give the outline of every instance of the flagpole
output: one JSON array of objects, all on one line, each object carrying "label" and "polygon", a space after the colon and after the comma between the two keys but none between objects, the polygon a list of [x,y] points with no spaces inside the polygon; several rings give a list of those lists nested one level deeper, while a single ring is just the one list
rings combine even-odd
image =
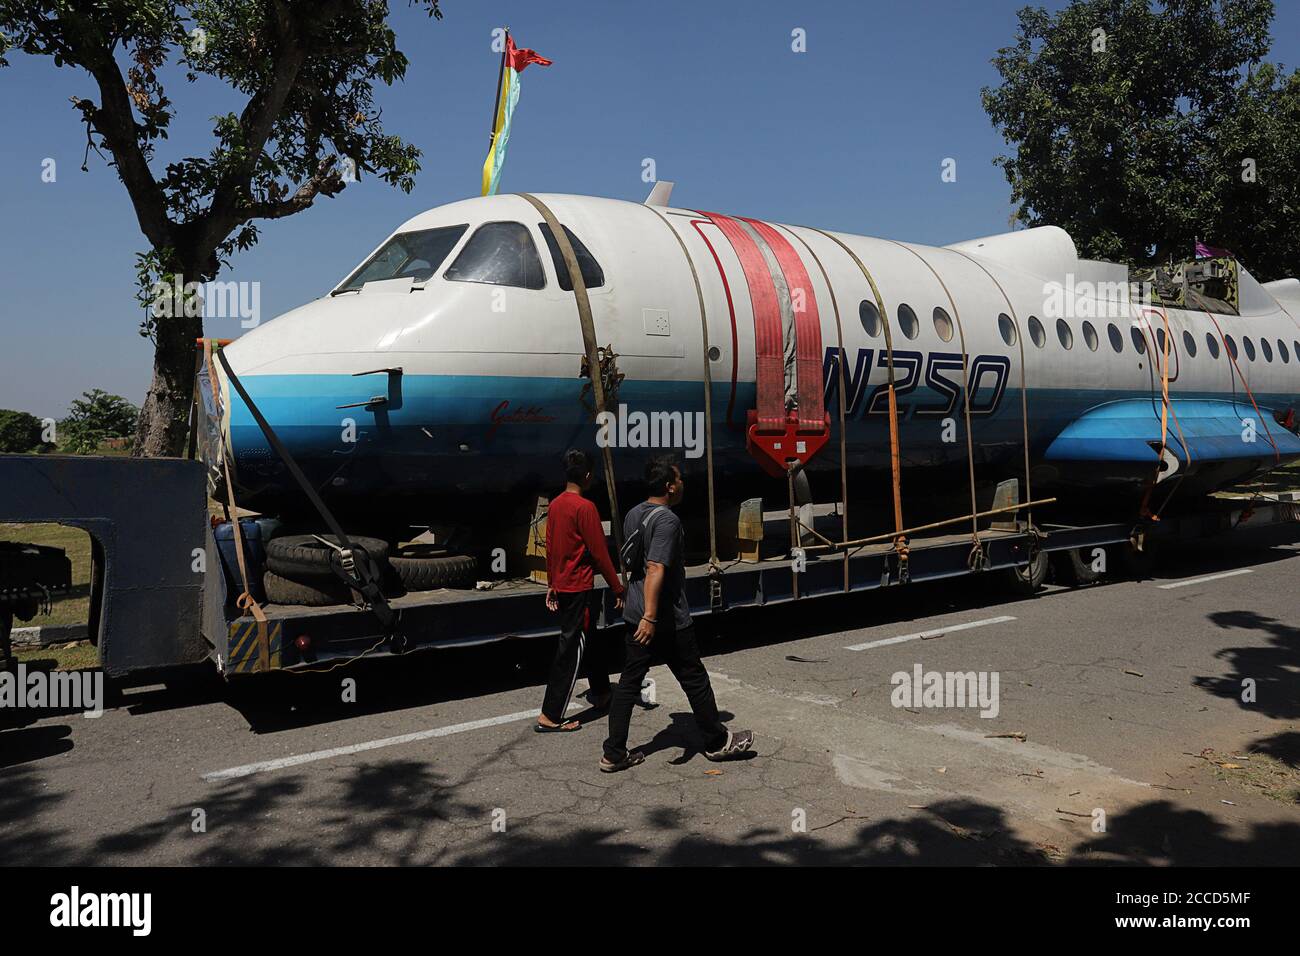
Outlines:
[{"label": "flagpole", "polygon": [[[509,42],[504,42],[501,57],[501,65],[498,75],[498,84],[493,103],[493,110],[489,136],[489,147],[493,144],[497,132],[496,125],[502,86],[506,64],[506,59]],[[509,37],[509,28],[505,27],[504,35],[507,41]]]}]

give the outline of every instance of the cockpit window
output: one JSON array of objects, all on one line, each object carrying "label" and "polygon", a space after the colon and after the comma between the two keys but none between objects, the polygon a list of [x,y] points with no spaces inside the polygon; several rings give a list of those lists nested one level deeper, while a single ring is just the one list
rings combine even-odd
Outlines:
[{"label": "cockpit window", "polygon": [[358,290],[367,282],[409,277],[419,281],[427,281],[437,270],[468,228],[465,224],[396,234],[344,282],[335,292]]},{"label": "cockpit window", "polygon": [[493,222],[479,226],[444,275],[446,280],[483,283],[532,289],[543,289],[545,278],[535,245],[525,226],[517,222]]},{"label": "cockpit window", "polygon": [[[589,251],[567,226],[562,226],[572,246],[584,285],[589,289],[602,286],[604,282],[603,271]],[[550,251],[560,287],[566,291],[572,291],[572,283],[560,249],[547,223],[539,223],[538,226]]]}]

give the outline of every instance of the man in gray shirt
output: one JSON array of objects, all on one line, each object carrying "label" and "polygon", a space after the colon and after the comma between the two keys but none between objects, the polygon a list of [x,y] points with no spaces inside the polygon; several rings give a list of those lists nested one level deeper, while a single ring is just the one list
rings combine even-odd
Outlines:
[{"label": "man in gray shirt", "polygon": [[752,731],[729,732],[721,721],[707,672],[700,658],[685,590],[684,532],[681,521],[671,509],[683,499],[685,481],[670,455],[652,460],[644,471],[647,499],[630,510],[625,519],[624,540],[639,534],[641,545],[635,566],[627,568],[630,578],[624,606],[627,658],[614,694],[609,717],[609,731],[599,769],[605,772],[619,771],[643,762],[644,754],[626,749],[631,715],[651,663],[665,662],[688,697],[697,723],[705,738],[705,756],[712,761],[738,757],[753,747]]}]

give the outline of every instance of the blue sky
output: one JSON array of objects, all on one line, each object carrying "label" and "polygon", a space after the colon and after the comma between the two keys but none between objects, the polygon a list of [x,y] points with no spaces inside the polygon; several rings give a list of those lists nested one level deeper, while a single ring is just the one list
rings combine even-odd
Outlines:
[{"label": "blue sky", "polygon": [[[650,187],[641,180],[643,158],[654,158],[659,178],[675,181],[674,204],[938,244],[1006,230],[1011,211],[1008,186],[992,161],[1005,147],[980,106],[979,89],[997,81],[990,59],[1013,36],[1020,0],[936,0],[790,3],[767,0],[660,0],[654,4],[589,0],[477,2],[445,0],[442,22],[393,0],[393,23],[410,64],[404,83],[377,92],[388,130],[424,148],[423,169],[410,196],[368,178],[292,218],[264,224],[260,245],[235,257],[222,279],[260,281],[263,320],[325,293],[403,219],[430,207],[477,193],[500,57],[490,50],[492,28],[508,24],[519,43],[555,60],[553,67],[526,69],[501,191],[573,192],[642,200]],[[92,152],[87,174],[80,171],[86,136],[67,98],[97,95],[84,72],[16,54],[0,76],[0,114],[7,118],[0,146],[0,258],[5,282],[0,308],[0,406],[59,417],[82,391],[97,386],[141,403],[151,377],[152,345],[136,333],[141,313],[134,299],[134,254],[146,247],[122,184]],[[212,116],[241,106],[223,86],[203,80],[168,86],[179,113],[155,163],[208,151]],[[1272,59],[1294,67],[1300,59],[1300,4],[1282,2],[1275,23]],[[210,320],[207,334],[232,338],[241,332],[236,319]],[[807,52],[791,52],[791,30],[806,30]],[[957,160],[957,182],[941,182],[941,162]],[[57,161],[57,182],[40,181],[45,158]]]}]

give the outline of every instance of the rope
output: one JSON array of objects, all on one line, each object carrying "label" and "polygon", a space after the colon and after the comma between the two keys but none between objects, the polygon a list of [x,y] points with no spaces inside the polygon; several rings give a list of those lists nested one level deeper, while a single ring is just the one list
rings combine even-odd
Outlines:
[{"label": "rope", "polygon": [[[1027,400],[1026,368],[1023,331],[1009,296],[1001,284],[986,267],[975,258],[957,249],[950,249],[971,262],[983,271],[999,290],[1007,306],[1009,315],[1015,326],[1017,334],[1016,338],[1020,354],[1021,402],[1022,406],[1022,432],[1026,493],[1026,501],[1033,501],[1031,488]],[[1032,536],[1034,530],[1032,519],[1032,509],[1026,509],[1027,526]]]},{"label": "rope", "polygon": [[[220,432],[220,449],[228,502],[228,516],[232,529],[236,550],[237,564],[244,589],[235,602],[240,612],[250,612],[256,621],[259,662],[259,669],[264,672],[270,670],[268,619],[262,607],[251,594],[244,550],[244,543],[230,468],[230,455],[225,440],[225,434]],[[212,361],[212,341],[204,338],[204,357],[215,395],[218,383]]]},{"label": "rope", "polygon": [[863,262],[849,246],[832,234],[815,227],[805,227],[822,235],[835,243],[850,256],[870,285],[883,326],[887,351],[888,395],[892,490],[895,527],[895,548],[899,555],[901,567],[905,568],[908,555],[908,543],[903,531],[903,519],[901,497],[901,475],[894,361],[889,317],[876,282]]},{"label": "rope", "polygon": [[[574,250],[566,232],[549,208],[531,193],[516,194],[529,202],[544,219],[561,252],[571,283],[579,316],[586,355],[598,415],[607,411],[605,389],[599,360],[597,343],[589,297]],[[611,527],[622,567],[622,525],[615,484],[615,475],[611,448],[606,444],[602,449],[606,484],[611,513]],[[627,568],[621,567],[622,584],[627,584]]]},{"label": "rope", "polygon": [[[838,346],[836,357],[840,380],[838,401],[841,493],[841,536],[843,544],[848,542],[847,435],[846,418],[847,375],[845,367],[845,352],[841,317],[833,287],[825,267],[810,245],[792,229],[786,227],[788,232],[800,241],[819,268],[830,294],[836,323]],[[849,554],[845,549],[843,570],[845,594],[850,591],[850,577]]]},{"label": "rope", "polygon": [[720,574],[720,565],[717,552],[717,542],[715,506],[714,457],[712,425],[713,421],[711,396],[712,388],[710,349],[705,302],[697,270],[685,242],[666,216],[651,206],[644,206],[663,222],[678,243],[690,270],[697,298],[702,336],[706,454],[708,510],[710,550],[710,575]]},{"label": "rope", "polygon": [[1232,349],[1228,347],[1226,338],[1213,314],[1202,306],[1202,311],[1209,317],[1223,341],[1224,350],[1237,374],[1256,413],[1264,427],[1269,441],[1273,448],[1275,456],[1275,464],[1281,464],[1281,455],[1276,443],[1271,436],[1271,432],[1264,417],[1260,411],[1252,392],[1233,354]]},{"label": "rope", "polygon": [[975,515],[979,510],[976,491],[976,480],[973,453],[973,432],[970,413],[970,395],[968,373],[968,357],[964,330],[954,296],[938,271],[919,252],[900,242],[889,240],[914,255],[929,269],[941,286],[950,304],[958,330],[962,354],[963,396],[963,411],[965,420],[969,487],[971,503],[971,530],[973,546],[969,562],[973,569],[981,570],[985,563],[984,547],[979,534],[978,521]]},{"label": "rope", "polygon": [[[1173,341],[1172,332],[1166,311],[1162,309],[1150,309],[1160,314],[1164,324],[1165,340],[1163,350],[1161,374],[1162,407],[1161,420],[1161,443],[1156,466],[1156,473],[1144,493],[1139,512],[1141,518],[1159,522],[1161,515],[1182,483],[1185,473],[1181,476],[1155,513],[1150,512],[1149,504],[1151,496],[1159,480],[1160,470],[1167,449],[1168,419],[1172,416],[1179,440],[1187,459],[1187,464],[1191,463],[1192,455],[1171,400],[1169,389],[1169,362]],[[1152,356],[1156,354],[1157,339],[1153,332],[1150,338]],[[1140,320],[1149,328],[1150,324],[1144,308],[1139,314]]]}]

